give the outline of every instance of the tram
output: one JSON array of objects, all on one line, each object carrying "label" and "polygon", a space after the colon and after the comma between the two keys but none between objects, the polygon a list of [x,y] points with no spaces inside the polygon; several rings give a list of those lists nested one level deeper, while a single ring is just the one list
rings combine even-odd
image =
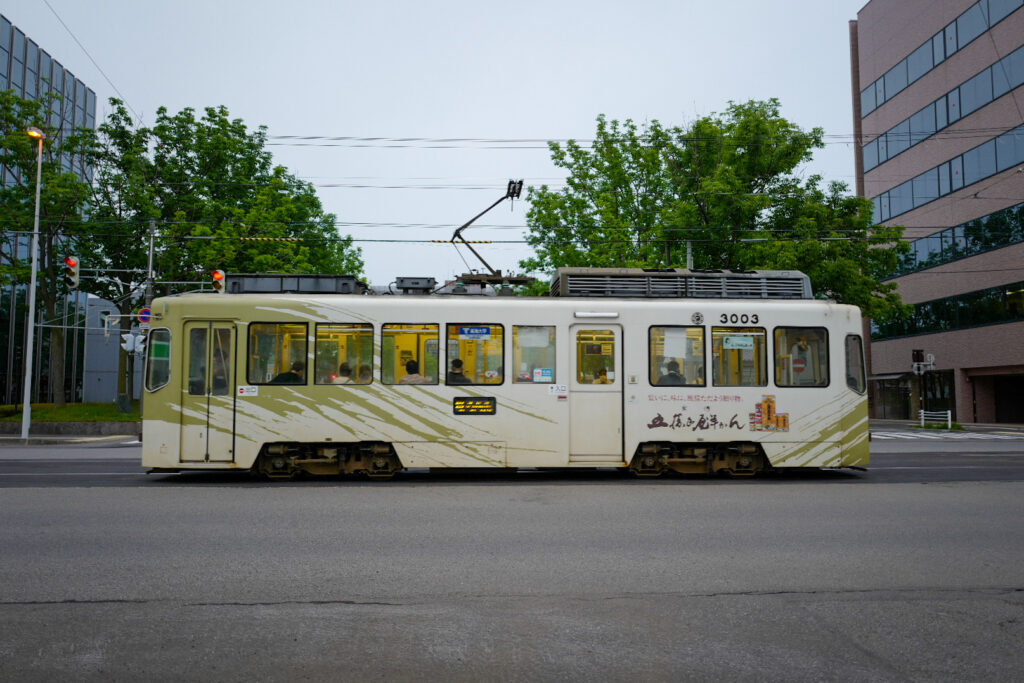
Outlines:
[{"label": "tram", "polygon": [[667,473],[748,475],[780,468],[866,467],[870,459],[861,311],[855,307],[814,299],[806,276],[795,271],[705,272],[682,270],[562,269],[554,277],[549,297],[437,294],[407,278],[401,295],[367,295],[354,279],[330,276],[230,276],[227,293],[192,293],[154,299],[144,375],[143,466],[160,473],[187,470],[248,470],[274,478],[313,475],[358,474],[384,480],[407,468],[621,468],[643,477]]}]

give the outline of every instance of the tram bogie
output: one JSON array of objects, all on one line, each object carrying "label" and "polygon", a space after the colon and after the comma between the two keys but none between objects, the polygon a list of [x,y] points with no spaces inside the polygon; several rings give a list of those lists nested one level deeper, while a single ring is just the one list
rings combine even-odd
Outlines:
[{"label": "tram bogie", "polygon": [[375,442],[351,444],[321,443],[271,443],[263,445],[254,465],[254,471],[271,479],[290,479],[302,474],[326,476],[339,475],[361,475],[374,480],[384,480],[392,478],[403,469],[393,447],[384,443]]},{"label": "tram bogie", "polygon": [[750,476],[770,470],[770,465],[759,444],[747,442],[711,444],[676,443],[670,442],[643,443],[632,458],[629,468],[630,472],[641,477],[659,476],[669,472],[700,475],[713,474],[725,474],[735,476]]}]

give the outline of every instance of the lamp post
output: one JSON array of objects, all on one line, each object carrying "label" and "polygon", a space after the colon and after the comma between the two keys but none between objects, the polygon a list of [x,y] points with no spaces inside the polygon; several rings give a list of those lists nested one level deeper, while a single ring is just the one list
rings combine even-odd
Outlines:
[{"label": "lamp post", "polygon": [[28,439],[31,420],[31,409],[30,405],[34,342],[36,284],[38,269],[38,250],[39,234],[42,156],[43,144],[45,137],[43,131],[36,127],[32,127],[27,130],[28,135],[38,140],[37,171],[35,204],[34,223],[31,245],[31,254],[32,262],[28,296],[27,328],[25,362],[25,373],[23,391],[23,410],[21,439]]}]

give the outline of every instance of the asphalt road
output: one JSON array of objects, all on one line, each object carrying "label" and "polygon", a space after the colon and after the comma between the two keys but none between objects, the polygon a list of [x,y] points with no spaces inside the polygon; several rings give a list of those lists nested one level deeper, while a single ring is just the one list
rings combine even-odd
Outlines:
[{"label": "asphalt road", "polygon": [[875,441],[868,472],[826,471],[740,480],[696,478],[634,480],[612,471],[499,473],[483,476],[413,472],[387,483],[341,480],[268,483],[234,475],[146,475],[139,466],[137,445],[0,448],[0,680],[106,679],[567,680],[908,680],[1021,679],[1024,658],[1024,439],[964,441]]}]

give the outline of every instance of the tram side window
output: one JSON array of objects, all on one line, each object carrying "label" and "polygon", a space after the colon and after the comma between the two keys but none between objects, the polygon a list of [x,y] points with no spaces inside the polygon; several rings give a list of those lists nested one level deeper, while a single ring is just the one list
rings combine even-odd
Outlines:
[{"label": "tram side window", "polygon": [[188,395],[206,395],[206,374],[207,342],[208,328],[192,328],[189,332],[188,347]]},{"label": "tram side window", "polygon": [[150,333],[147,348],[146,385],[147,390],[153,391],[162,387],[168,383],[170,375],[170,347],[171,335],[170,330],[165,328],[153,329]]},{"label": "tram side window", "polygon": [[315,380],[316,384],[369,384],[372,380],[373,356],[373,326],[367,323],[356,323],[352,324],[316,324],[315,363],[316,369]]},{"label": "tram side window", "polygon": [[212,395],[227,395],[229,392],[228,379],[231,372],[232,354],[232,330],[225,328],[214,328],[212,338],[212,370],[210,374],[211,391]]},{"label": "tram side window", "polygon": [[553,383],[555,379],[555,347],[556,331],[555,326],[513,326],[513,383]]},{"label": "tram side window", "polygon": [[307,325],[291,323],[254,323],[249,325],[247,376],[249,384],[284,384],[301,385],[306,384],[307,334]]},{"label": "tram side window", "polygon": [[447,365],[446,384],[453,385],[493,385],[502,383],[504,371],[503,340],[503,326],[499,324],[483,323],[457,323],[447,325]]},{"label": "tram side window", "polygon": [[829,379],[828,335],[826,328],[814,327],[779,327],[774,329],[775,367],[775,384],[781,387],[828,387]]},{"label": "tram side window", "polygon": [[612,384],[616,383],[615,362],[615,335],[613,330],[588,330],[577,331],[576,339],[577,351],[577,382],[581,384]]},{"label": "tram side window", "polygon": [[846,365],[847,383],[848,387],[859,393],[864,393],[866,387],[866,383],[864,359],[862,339],[859,335],[848,335],[846,338]]},{"label": "tram side window", "polygon": [[714,386],[767,386],[766,331],[762,328],[737,327],[712,327],[712,375]]},{"label": "tram side window", "polygon": [[381,351],[381,381],[385,384],[438,384],[438,376],[439,324],[384,324],[382,328]]},{"label": "tram side window", "polygon": [[693,326],[663,326],[649,328],[649,380],[652,385],[663,386],[683,385],[700,386],[705,385],[705,369],[704,328]]}]

